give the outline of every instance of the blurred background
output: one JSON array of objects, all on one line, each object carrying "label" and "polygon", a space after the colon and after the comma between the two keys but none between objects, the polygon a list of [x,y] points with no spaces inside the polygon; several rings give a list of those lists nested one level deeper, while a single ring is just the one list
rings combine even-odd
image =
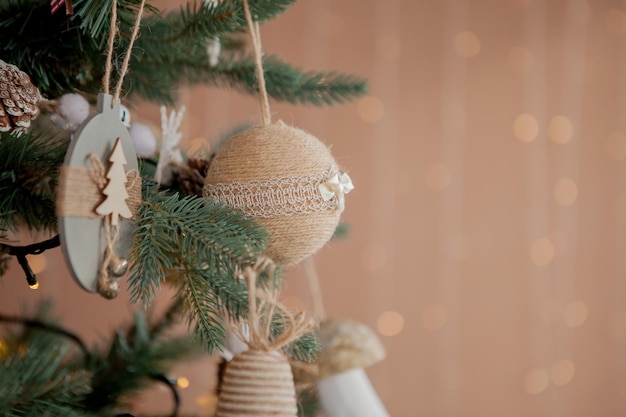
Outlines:
[{"label": "blurred background", "polygon": [[[348,195],[344,219],[350,230],[347,239],[331,241],[315,258],[328,317],[359,319],[377,331],[389,353],[386,360],[368,369],[373,384],[393,417],[435,416],[442,417],[608,417],[626,414],[626,109],[626,2],[618,0],[444,0],[439,1],[363,0],[303,0],[262,28],[263,48],[305,68],[353,73],[370,79],[369,96],[334,108],[297,107],[272,103],[274,118],[309,131],[328,144],[340,164],[349,172],[357,188]],[[94,343],[132,317],[127,295],[110,302],[82,291],[67,274],[58,249],[30,258],[41,284],[37,291],[28,290],[16,261],[0,283],[0,311],[18,313],[44,296],[54,298],[62,323]],[[184,123],[184,145],[192,154],[240,123],[259,121],[258,99],[216,89],[195,88],[183,90],[180,102],[188,107]],[[179,373],[191,382],[182,392],[184,410],[207,414],[215,402],[209,391],[216,381],[212,359],[180,368]],[[313,310],[303,268],[295,266],[287,272],[286,303],[296,308]],[[155,106],[140,105],[131,110],[133,119],[159,126],[159,111]],[[182,1],[162,0],[154,3],[161,8],[177,7]],[[166,306],[170,294],[164,289],[156,304]],[[169,410],[167,395],[162,395],[161,413]],[[136,405],[138,411],[151,405],[139,398]]]}]

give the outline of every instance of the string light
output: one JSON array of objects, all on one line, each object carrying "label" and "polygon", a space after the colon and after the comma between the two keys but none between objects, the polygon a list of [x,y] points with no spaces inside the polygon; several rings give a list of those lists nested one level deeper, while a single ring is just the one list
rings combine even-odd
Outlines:
[{"label": "string light", "polygon": [[40,282],[36,281],[32,284],[29,284],[29,288],[35,290],[39,288],[39,283]]},{"label": "string light", "polygon": [[183,389],[188,388],[190,384],[189,379],[185,377],[178,377],[176,383],[177,386]]}]

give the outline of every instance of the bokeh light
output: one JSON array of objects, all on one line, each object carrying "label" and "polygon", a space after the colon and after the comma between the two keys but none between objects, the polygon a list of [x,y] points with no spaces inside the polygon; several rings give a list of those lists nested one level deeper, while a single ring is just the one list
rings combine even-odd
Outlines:
[{"label": "bokeh light", "polygon": [[537,121],[534,117],[528,114],[521,114],[515,119],[513,127],[514,134],[517,139],[523,142],[532,142],[537,138],[539,129]]},{"label": "bokeh light", "polygon": [[462,57],[469,58],[476,56],[480,51],[481,45],[480,40],[476,34],[472,32],[467,31],[457,33],[454,40],[455,50],[458,55]]},{"label": "bokeh light", "polygon": [[190,384],[190,382],[188,378],[184,377],[178,377],[176,382],[177,386],[183,389],[188,388]]},{"label": "bokeh light", "polygon": [[403,315],[395,311],[386,311],[379,316],[377,320],[377,329],[379,333],[385,336],[394,336],[398,334],[403,330],[404,326],[404,319]]},{"label": "bokeh light", "polygon": [[553,117],[550,121],[548,127],[548,135],[551,140],[556,143],[560,144],[564,144],[568,143],[572,139],[573,133],[573,127],[571,122],[568,118],[564,116],[559,115]]}]

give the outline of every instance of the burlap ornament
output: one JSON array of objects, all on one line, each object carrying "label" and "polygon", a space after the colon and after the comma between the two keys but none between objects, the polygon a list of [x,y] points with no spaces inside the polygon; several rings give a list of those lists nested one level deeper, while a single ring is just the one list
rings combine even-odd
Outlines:
[{"label": "burlap ornament", "polygon": [[270,239],[265,254],[279,264],[288,265],[295,264],[316,252],[331,238],[338,223],[343,205],[343,195],[352,188],[346,175],[340,177],[338,167],[327,146],[314,136],[305,131],[279,123],[254,127],[231,138],[213,158],[205,180],[204,195],[242,210],[259,221],[269,233]]},{"label": "burlap ornament", "polygon": [[[242,331],[242,322],[238,323],[233,330],[239,333],[240,340],[246,340],[249,350],[236,354],[225,370],[215,417],[297,417],[297,404],[294,380],[289,361],[280,349],[298,338],[313,326],[302,314],[294,316],[276,300],[277,290],[256,292],[256,280],[258,273],[267,267],[274,268],[268,258],[258,260],[254,267],[249,267],[242,273],[248,284],[249,306],[249,316],[247,320],[249,335]],[[282,333],[275,337],[271,337],[271,322],[281,320]]]}]

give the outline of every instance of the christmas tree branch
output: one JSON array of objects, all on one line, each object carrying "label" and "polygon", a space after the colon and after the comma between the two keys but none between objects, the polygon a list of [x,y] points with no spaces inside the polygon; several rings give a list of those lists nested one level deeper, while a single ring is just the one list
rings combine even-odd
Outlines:
[{"label": "christmas tree branch", "polygon": [[21,135],[2,133],[0,137],[0,230],[15,230],[20,226],[25,226],[32,230],[43,230],[54,231],[56,227],[55,202],[55,191],[59,168],[64,158],[68,143],[58,138],[54,132],[33,131]]},{"label": "christmas tree branch", "polygon": [[[140,36],[136,43],[129,76],[125,78],[124,88],[128,95],[138,95],[156,103],[170,104],[174,102],[176,88],[180,85],[202,83],[234,88],[242,92],[256,94],[256,84],[252,58],[234,59],[224,58],[226,64],[215,68],[208,65],[207,44],[209,38],[226,36],[246,29],[240,0],[227,0],[211,5],[197,0],[163,16],[154,8],[143,20]],[[93,95],[100,90],[104,64],[103,46],[108,30],[111,0],[106,0],[104,6],[100,0],[76,0],[75,15],[67,22],[60,23],[49,16],[49,4],[44,1],[10,1],[0,7],[0,42],[3,46],[3,60],[16,65],[28,74],[44,95],[53,98],[77,89]],[[329,104],[350,100],[365,93],[365,82],[353,76],[330,73],[303,72],[274,57],[267,60],[266,69],[268,92],[274,99],[296,103]],[[120,0],[120,35],[116,47],[116,56],[127,49],[129,29],[139,0]],[[254,16],[259,22],[271,19],[293,4],[295,0],[258,0],[249,2]]]}]

